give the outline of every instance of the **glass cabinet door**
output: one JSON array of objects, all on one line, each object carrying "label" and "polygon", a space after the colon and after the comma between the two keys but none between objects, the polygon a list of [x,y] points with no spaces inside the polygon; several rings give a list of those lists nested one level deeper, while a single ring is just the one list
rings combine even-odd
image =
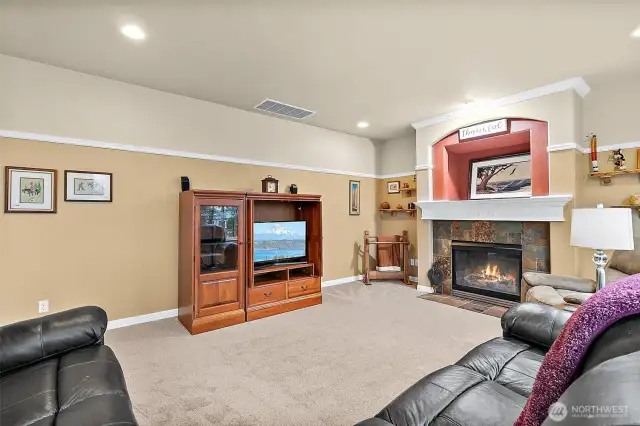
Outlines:
[{"label": "glass cabinet door", "polygon": [[200,205],[200,274],[207,274],[238,270],[239,246],[238,240],[239,236],[239,219],[240,207],[231,205]]}]

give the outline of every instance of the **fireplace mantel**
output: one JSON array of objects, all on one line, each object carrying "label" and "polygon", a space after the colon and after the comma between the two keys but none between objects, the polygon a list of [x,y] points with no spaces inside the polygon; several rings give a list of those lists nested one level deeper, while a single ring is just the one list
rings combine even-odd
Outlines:
[{"label": "fireplace mantel", "polygon": [[553,222],[564,221],[564,207],[574,197],[571,195],[550,195],[537,197],[500,199],[467,200],[453,201],[444,200],[432,201],[420,201],[416,203],[421,209],[422,213],[421,217],[425,220],[479,220],[502,221],[536,221]]}]

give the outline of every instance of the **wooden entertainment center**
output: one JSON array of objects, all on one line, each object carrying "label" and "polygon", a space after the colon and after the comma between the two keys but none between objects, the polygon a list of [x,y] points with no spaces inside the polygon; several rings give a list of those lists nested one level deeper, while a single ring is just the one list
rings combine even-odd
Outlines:
[{"label": "wooden entertainment center", "polygon": [[[179,319],[191,334],[195,334],[274,315],[322,303],[321,285],[322,269],[322,207],[319,195],[255,193],[220,191],[190,190],[180,193],[179,302]],[[279,263],[257,262],[254,258],[254,229],[256,223],[303,222],[305,226],[304,256],[296,261]]]}]

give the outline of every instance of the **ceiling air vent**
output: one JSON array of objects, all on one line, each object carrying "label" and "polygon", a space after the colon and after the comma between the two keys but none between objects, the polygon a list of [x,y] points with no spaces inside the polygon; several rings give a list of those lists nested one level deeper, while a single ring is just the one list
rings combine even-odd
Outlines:
[{"label": "ceiling air vent", "polygon": [[297,119],[303,119],[316,113],[315,112],[269,99],[267,99],[253,108],[266,112]]}]

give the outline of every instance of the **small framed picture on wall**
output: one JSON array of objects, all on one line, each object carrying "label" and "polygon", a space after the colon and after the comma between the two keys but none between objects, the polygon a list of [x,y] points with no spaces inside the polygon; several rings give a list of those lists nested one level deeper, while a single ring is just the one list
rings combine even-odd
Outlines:
[{"label": "small framed picture on wall", "polygon": [[88,171],[65,170],[65,201],[72,202],[112,202],[113,197],[112,178],[112,173]]},{"label": "small framed picture on wall", "polygon": [[5,213],[56,213],[57,206],[56,191],[57,180],[56,175],[56,170],[50,169],[42,169],[12,166],[5,166]]},{"label": "small framed picture on wall", "polygon": [[389,181],[391,182],[387,182],[388,195],[389,194],[401,193],[400,192],[400,182],[398,181]]},{"label": "small framed picture on wall", "polygon": [[349,215],[360,215],[360,181],[350,180],[349,183]]}]

